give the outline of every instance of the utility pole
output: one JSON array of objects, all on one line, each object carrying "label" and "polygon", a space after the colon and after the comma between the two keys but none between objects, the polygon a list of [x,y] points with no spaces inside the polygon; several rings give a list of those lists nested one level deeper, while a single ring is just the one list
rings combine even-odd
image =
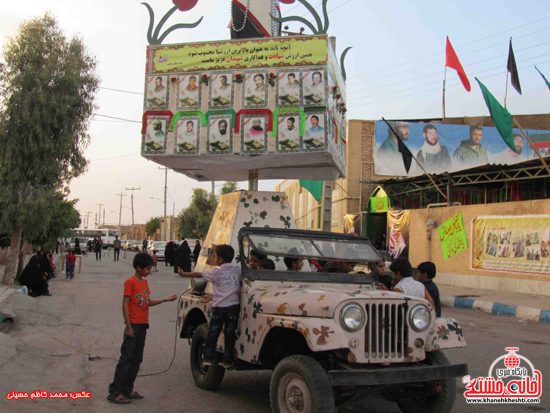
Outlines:
[{"label": "utility pole", "polygon": [[175,201],[173,204],[173,211],[171,223],[171,229],[170,234],[171,232],[171,239],[175,239],[175,222],[174,224],[175,216]]},{"label": "utility pole", "polygon": [[211,191],[212,195],[215,195],[215,181],[212,181],[212,186]]},{"label": "utility pole", "polygon": [[104,207],[103,212],[103,226],[105,226],[105,211],[106,211]]},{"label": "utility pole", "polygon": [[97,225],[98,229],[101,224],[101,206],[104,204],[98,203],[100,204],[96,204],[99,205],[99,213],[98,215],[99,223],[97,223],[97,218],[96,221],[96,227]]},{"label": "utility pole", "polygon": [[127,195],[122,193],[119,193],[115,194],[120,196],[120,202],[119,215],[119,219],[118,228],[119,236],[121,239],[122,234],[121,233],[121,219],[122,201],[122,197]]},{"label": "utility pole", "polygon": [[87,217],[86,224],[85,228],[88,229],[89,225],[89,219],[90,211],[87,211]]},{"label": "utility pole", "polygon": [[131,190],[132,192],[131,197],[131,201],[132,219],[132,239],[135,239],[134,226],[134,209],[133,198],[134,196],[133,191],[138,190],[142,189],[141,188],[137,188],[131,187],[133,188],[126,188],[126,190]]},{"label": "utility pole", "polygon": [[167,176],[168,168],[166,167],[162,168],[162,167],[157,168],[160,170],[164,169],[165,171],[165,177],[164,198],[164,241],[167,241],[167,221],[166,223],[167,215]]}]

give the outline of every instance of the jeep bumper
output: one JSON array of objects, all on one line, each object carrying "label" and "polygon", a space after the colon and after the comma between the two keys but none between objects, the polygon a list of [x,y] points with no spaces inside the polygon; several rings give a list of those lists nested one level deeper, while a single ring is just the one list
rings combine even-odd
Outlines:
[{"label": "jeep bumper", "polygon": [[398,367],[389,367],[366,370],[332,370],[327,373],[329,384],[333,386],[346,385],[380,385],[404,383],[411,383],[436,380],[446,379],[466,376],[468,371],[467,364],[456,364],[458,365],[440,366],[420,366]]}]

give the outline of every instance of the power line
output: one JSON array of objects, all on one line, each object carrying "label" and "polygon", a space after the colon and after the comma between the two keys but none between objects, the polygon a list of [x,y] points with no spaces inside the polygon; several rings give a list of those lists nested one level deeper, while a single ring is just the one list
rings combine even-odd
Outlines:
[{"label": "power line", "polygon": [[[430,92],[435,91],[442,91],[441,87],[437,88],[431,89],[425,91],[417,92],[392,98],[379,101],[370,102],[354,105],[354,107],[364,106],[374,104],[381,103],[402,98],[411,96]],[[497,76],[507,72],[500,72],[495,74],[482,77],[483,80],[487,78]],[[453,87],[463,84],[458,82],[447,86],[447,88]],[[533,64],[538,65],[544,64],[550,62],[550,60]],[[533,65],[529,65],[518,68],[517,70],[531,67]],[[494,69],[489,70],[495,70]],[[526,59],[529,60],[531,59]]]},{"label": "power line", "polygon": [[[377,80],[398,75],[399,74],[408,73],[412,71],[438,64],[440,65],[444,63],[444,59],[417,67],[411,68],[398,72],[381,76],[374,78],[351,84],[345,86],[353,86],[365,83],[373,82]],[[489,46],[466,53],[461,53],[461,57],[471,54],[476,53],[483,50],[489,49],[502,44],[508,44],[508,39],[507,41],[499,43]],[[515,38],[515,40],[522,38],[527,37],[532,35],[543,31],[550,30],[550,27],[540,30],[521,36]],[[440,54],[444,55],[446,53],[443,51],[435,54]]]},{"label": "power line", "polygon": [[101,89],[112,91],[114,91],[124,93],[139,95],[143,96],[145,94],[143,93],[136,92],[123,90],[118,89],[103,87],[98,87]]},{"label": "power line", "polygon": [[131,156],[140,154],[138,153],[131,153],[133,154],[129,154],[112,157],[106,158],[94,159],[88,161],[90,162],[94,162],[108,160],[114,159]]},{"label": "power line", "polygon": [[[412,63],[418,61],[437,55],[442,52],[437,52],[427,55],[405,62],[400,63],[387,67],[382,68],[374,71],[364,72],[360,74],[347,77],[350,79],[362,76],[366,74],[371,74],[376,73],[399,66]],[[454,48],[460,48],[478,42],[485,40],[498,35],[512,31],[550,18],[550,15],[545,17],[507,30],[491,35],[490,35],[474,41],[457,46]]]}]

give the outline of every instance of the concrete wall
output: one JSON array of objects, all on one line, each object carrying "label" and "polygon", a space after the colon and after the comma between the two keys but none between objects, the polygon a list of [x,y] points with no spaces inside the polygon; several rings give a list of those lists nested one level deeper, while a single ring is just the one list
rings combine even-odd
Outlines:
[{"label": "concrete wall", "polygon": [[[410,260],[414,268],[422,262],[431,260],[437,267],[436,283],[482,289],[550,296],[550,276],[470,270],[470,249],[472,241],[471,227],[472,221],[476,216],[493,215],[525,215],[550,213],[550,200],[537,200],[532,201],[436,208],[430,208],[429,215],[427,209],[410,210]],[[431,243],[427,238],[427,228],[425,221],[429,218],[434,219],[439,225],[461,211],[463,217],[464,225],[468,238],[469,248],[443,262],[442,254],[437,229],[430,229],[432,239]]]}]

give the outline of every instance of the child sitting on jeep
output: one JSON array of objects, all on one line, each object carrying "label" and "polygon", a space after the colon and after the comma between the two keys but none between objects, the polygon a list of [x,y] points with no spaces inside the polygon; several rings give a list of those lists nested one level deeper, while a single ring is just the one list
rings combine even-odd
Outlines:
[{"label": "child sitting on jeep", "polygon": [[240,308],[241,270],[240,266],[231,266],[235,254],[234,249],[229,245],[218,245],[215,256],[217,268],[202,272],[185,272],[178,268],[178,274],[183,277],[196,278],[202,277],[206,282],[211,282],[213,287],[212,302],[213,312],[205,345],[203,365],[208,366],[213,365],[216,346],[223,325],[225,324],[225,346],[222,366],[227,369],[234,365],[234,348],[236,340],[236,331],[238,324]]}]

